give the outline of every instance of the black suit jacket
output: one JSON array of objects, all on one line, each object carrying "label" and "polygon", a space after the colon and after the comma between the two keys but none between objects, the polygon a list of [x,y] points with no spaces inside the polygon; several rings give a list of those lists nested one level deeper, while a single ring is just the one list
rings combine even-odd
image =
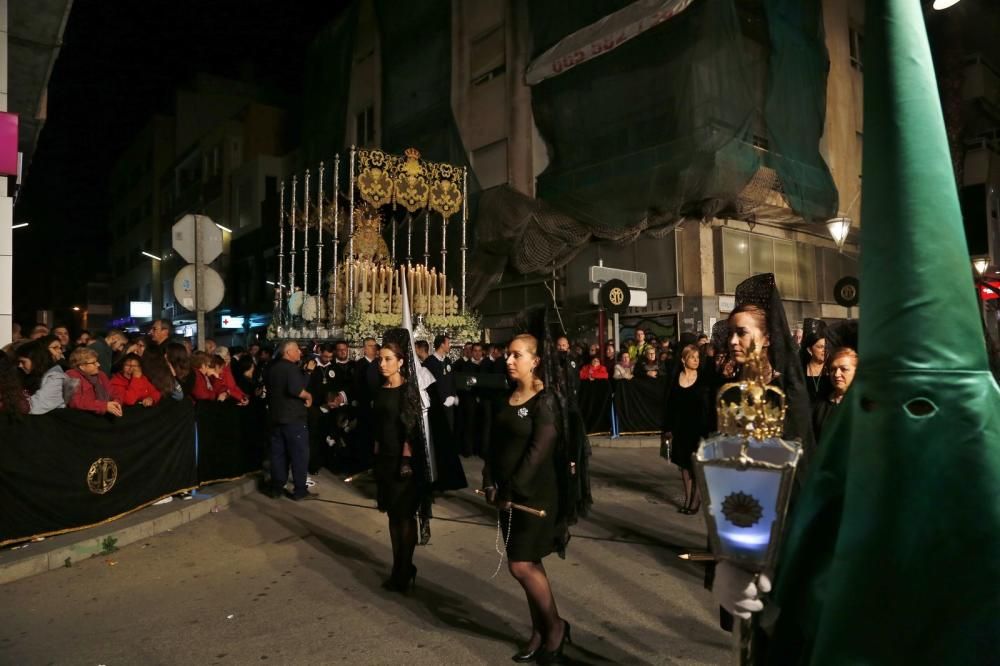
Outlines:
[{"label": "black suit jacket", "polygon": [[439,404],[443,404],[445,399],[452,396],[456,396],[456,392],[454,380],[452,376],[452,367],[450,359],[446,357],[443,362],[431,353],[424,362],[424,367],[428,369],[435,378],[433,395]]},{"label": "black suit jacket", "polygon": [[333,369],[333,377],[331,377],[326,385],[327,392],[331,392],[335,393],[344,392],[349,402],[357,397],[356,372],[355,364],[349,361],[345,363],[340,363],[335,360],[328,367],[328,371]]}]

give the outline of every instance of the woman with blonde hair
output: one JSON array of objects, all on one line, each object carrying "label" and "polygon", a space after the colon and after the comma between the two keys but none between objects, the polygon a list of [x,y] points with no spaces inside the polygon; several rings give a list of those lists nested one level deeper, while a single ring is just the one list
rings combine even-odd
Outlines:
[{"label": "woman with blonde hair", "polygon": [[679,512],[685,514],[696,514],[700,506],[700,494],[693,478],[693,457],[702,438],[707,436],[713,427],[712,398],[709,383],[699,371],[701,366],[700,349],[695,345],[687,345],[681,350],[680,359],[667,391],[666,403],[665,436],[670,440],[670,461],[680,468],[685,494],[684,502]]},{"label": "woman with blonde hair", "polygon": [[[499,509],[498,528],[505,545],[509,571],[522,587],[526,595],[532,624],[532,633],[526,647],[512,657],[515,662],[557,663],[561,658],[565,643],[571,642],[570,624],[560,617],[542,558],[565,546],[567,530],[564,523],[560,524],[560,489],[566,484],[561,463],[562,413],[554,388],[547,387],[542,377],[556,377],[559,371],[543,371],[538,337],[525,333],[513,338],[508,347],[507,372],[516,385],[509,397],[496,406],[483,476],[483,487],[487,497]],[[545,511],[544,517],[512,510],[512,502]]]}]

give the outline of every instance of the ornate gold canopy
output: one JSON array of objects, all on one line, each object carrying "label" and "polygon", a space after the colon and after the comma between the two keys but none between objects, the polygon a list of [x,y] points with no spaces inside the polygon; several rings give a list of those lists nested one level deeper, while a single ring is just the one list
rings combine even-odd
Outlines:
[{"label": "ornate gold canopy", "polygon": [[376,207],[391,203],[401,205],[412,214],[424,208],[435,211],[447,218],[460,211],[463,203],[462,188],[462,169],[448,164],[423,161],[416,149],[408,148],[403,157],[389,154],[379,150],[359,150],[357,154],[358,174],[356,179],[358,190],[363,200]]}]

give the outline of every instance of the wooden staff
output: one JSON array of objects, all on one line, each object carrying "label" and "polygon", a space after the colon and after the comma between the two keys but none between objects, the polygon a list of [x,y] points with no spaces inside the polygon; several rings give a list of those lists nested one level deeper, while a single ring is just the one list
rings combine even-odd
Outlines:
[{"label": "wooden staff", "polygon": [[679,559],[695,562],[715,561],[716,557],[710,552],[694,552],[682,553],[678,555]]},{"label": "wooden staff", "polygon": [[[533,515],[537,517],[546,517],[547,514],[545,510],[541,510],[526,506],[514,503],[509,504],[513,509]],[[480,489],[475,489],[475,494],[485,497],[485,492]]]},{"label": "wooden staff", "polygon": [[354,474],[351,476],[345,478],[343,482],[350,484],[355,480],[361,477],[369,475],[374,471],[372,469],[368,469]]}]

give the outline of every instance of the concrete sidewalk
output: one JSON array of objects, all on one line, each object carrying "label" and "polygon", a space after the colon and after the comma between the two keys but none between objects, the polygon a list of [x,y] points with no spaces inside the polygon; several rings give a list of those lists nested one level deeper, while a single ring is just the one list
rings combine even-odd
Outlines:
[{"label": "concrete sidewalk", "polygon": [[132,514],[106,524],[8,547],[0,551],[0,585],[48,571],[70,566],[74,563],[105,553],[104,542],[109,537],[115,540],[112,547],[119,548],[168,531],[227,506],[237,499],[257,490],[258,479],[255,474],[230,482],[215,484],[196,491],[191,500],[174,499],[171,503],[146,507]]}]

